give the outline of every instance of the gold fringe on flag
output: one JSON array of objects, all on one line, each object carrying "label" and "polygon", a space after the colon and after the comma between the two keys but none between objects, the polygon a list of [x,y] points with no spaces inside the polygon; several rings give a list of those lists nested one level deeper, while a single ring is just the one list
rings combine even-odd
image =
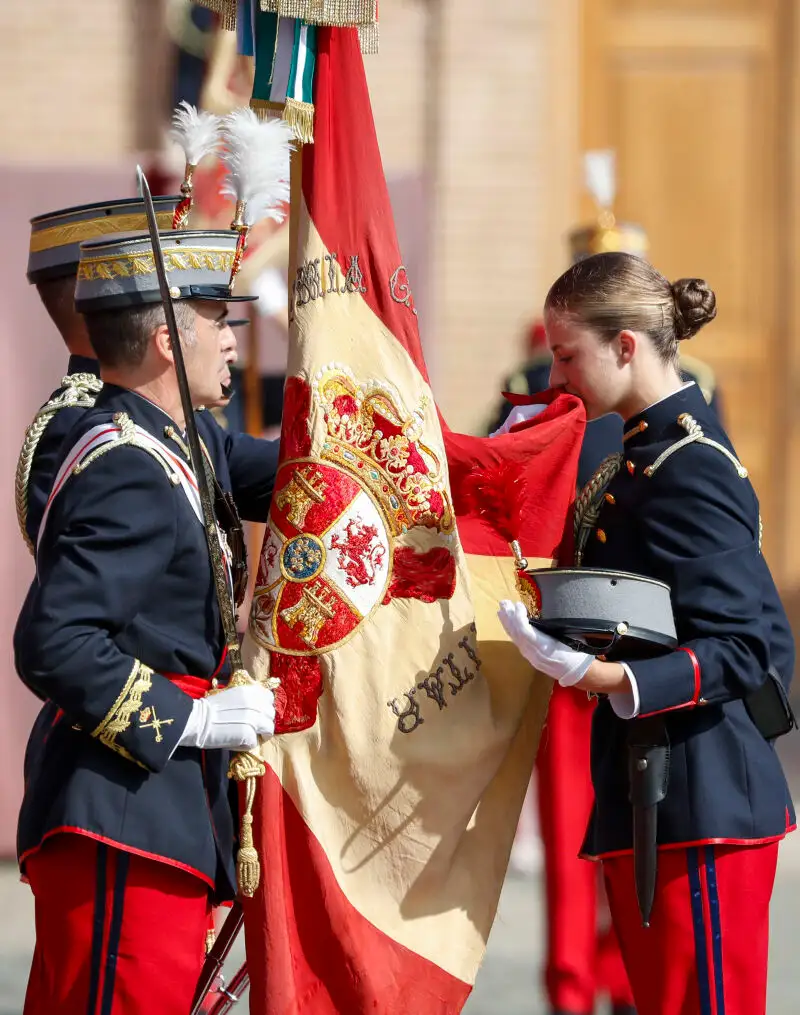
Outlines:
[{"label": "gold fringe on flag", "polygon": [[200,5],[212,11],[220,17],[220,28],[231,31],[236,29],[236,22],[237,0],[196,0]]},{"label": "gold fringe on flag", "polygon": [[309,144],[314,142],[314,108],[313,104],[287,97],[283,115],[285,120],[292,128],[296,137],[300,142]]},{"label": "gold fringe on flag", "polygon": [[249,102],[249,106],[256,114],[260,120],[278,119],[282,117],[284,113],[284,105],[281,103],[258,98],[251,98]]},{"label": "gold fringe on flag", "polygon": [[377,20],[377,0],[260,0],[261,11],[275,13],[283,17],[299,18],[313,24],[343,27],[374,24]]},{"label": "gold fringe on flag", "polygon": [[373,24],[367,25],[358,25],[358,31],[361,52],[366,55],[376,55],[379,51],[379,24],[376,20]]},{"label": "gold fringe on flag", "polygon": [[283,104],[256,98],[251,98],[249,104],[260,120],[276,119],[281,118],[292,128],[295,138],[302,143],[313,143],[314,137],[314,105],[291,98],[287,98]]}]

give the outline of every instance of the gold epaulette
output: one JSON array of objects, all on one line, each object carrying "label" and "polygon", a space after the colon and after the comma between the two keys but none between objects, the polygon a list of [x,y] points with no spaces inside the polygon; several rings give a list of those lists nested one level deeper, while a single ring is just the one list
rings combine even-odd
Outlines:
[{"label": "gold epaulette", "polygon": [[83,457],[72,469],[72,475],[79,475],[94,462],[115,448],[126,447],[136,447],[144,451],[162,466],[171,483],[176,487],[180,482],[180,477],[168,457],[167,448],[162,449],[156,438],[148,439],[148,435],[140,436],[136,426],[127,413],[119,412],[112,415],[112,421],[117,428],[119,436],[96,447]]},{"label": "gold epaulette", "polygon": [[710,404],[714,396],[716,388],[716,376],[712,367],[703,361],[692,356],[681,354],[678,366],[695,380],[702,393],[707,404]]},{"label": "gold epaulette", "polygon": [[61,384],[61,390],[43,406],[39,410],[26,430],[16,469],[15,486],[15,495],[17,519],[23,539],[32,554],[34,549],[26,530],[28,507],[28,490],[33,459],[40,440],[52,420],[61,409],[69,407],[90,408],[94,406],[96,398],[102,387],[101,379],[90,373],[77,373],[63,377]]},{"label": "gold epaulette", "polygon": [[678,424],[687,432],[686,436],[676,441],[658,456],[652,464],[643,469],[643,473],[648,478],[652,477],[665,461],[683,448],[696,443],[711,447],[726,457],[734,466],[739,477],[743,479],[748,478],[748,471],[730,450],[720,443],[705,436],[701,426],[690,414],[684,413],[677,417]]}]

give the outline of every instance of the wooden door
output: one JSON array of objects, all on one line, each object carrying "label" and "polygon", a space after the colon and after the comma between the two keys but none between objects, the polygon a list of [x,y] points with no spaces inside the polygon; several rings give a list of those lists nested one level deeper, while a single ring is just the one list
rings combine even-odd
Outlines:
[{"label": "wooden door", "polygon": [[800,573],[800,557],[792,562],[787,547],[788,532],[785,430],[790,403],[786,375],[790,344],[782,295],[787,220],[785,177],[788,157],[784,137],[787,62],[792,56],[784,41],[789,10],[797,0],[582,0],[582,140],[585,147],[611,147],[616,150],[619,182],[617,216],[642,223],[650,237],[652,262],[670,278],[704,276],[718,295],[718,319],[685,347],[685,352],[705,359],[716,371],[727,427],[761,499],[765,550],[778,580],[784,584]]}]

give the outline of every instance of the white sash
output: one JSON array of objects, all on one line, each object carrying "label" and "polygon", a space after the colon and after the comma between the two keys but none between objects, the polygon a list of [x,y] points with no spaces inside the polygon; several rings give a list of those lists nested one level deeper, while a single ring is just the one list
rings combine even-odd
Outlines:
[{"label": "white sash", "polygon": [[[37,553],[52,504],[68,479],[92,452],[106,444],[119,441],[126,445],[139,447],[157,458],[174,484],[179,485],[185,494],[194,513],[201,525],[205,526],[199,490],[193,471],[183,459],[138,424],[132,424],[135,437],[123,436],[122,427],[115,423],[111,422],[94,427],[81,436],[65,458],[56,476],[40,525],[37,540]],[[216,524],[217,533],[226,569],[228,588],[233,599],[233,558],[227,539],[220,526]]]},{"label": "white sash", "polygon": [[[81,436],[65,458],[58,472],[41,521],[37,541],[37,551],[54,500],[76,468],[95,450],[105,444],[121,440],[121,428],[112,422],[94,427]],[[170,477],[174,477],[184,492],[198,520],[203,524],[202,510],[199,493],[195,477],[188,464],[139,425],[134,424],[136,439],[134,446],[144,447],[159,459]],[[126,439],[125,444],[132,443]]]}]

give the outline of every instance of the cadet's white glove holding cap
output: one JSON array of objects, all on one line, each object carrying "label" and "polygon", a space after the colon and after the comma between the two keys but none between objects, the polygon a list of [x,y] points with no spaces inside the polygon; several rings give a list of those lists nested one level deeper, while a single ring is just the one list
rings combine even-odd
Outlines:
[{"label": "cadet's white glove holding cap", "polygon": [[194,701],[192,711],[178,746],[208,749],[253,750],[258,746],[259,738],[270,737],[274,734],[275,709],[273,692],[260,684],[254,683],[247,685],[227,688],[219,692]]},{"label": "cadet's white glove holding cap", "polygon": [[574,685],[582,679],[594,659],[591,655],[570,648],[556,639],[532,626],[529,621],[527,611],[523,603],[504,600],[500,603],[498,616],[505,631],[523,656],[534,668],[556,680],[561,686],[568,687]]},{"label": "cadet's white glove holding cap", "polygon": [[490,437],[495,437],[509,432],[511,428],[519,423],[527,421],[533,418],[545,410],[548,406],[544,404],[528,404],[522,405],[514,406],[503,424],[495,431],[490,434]]}]

